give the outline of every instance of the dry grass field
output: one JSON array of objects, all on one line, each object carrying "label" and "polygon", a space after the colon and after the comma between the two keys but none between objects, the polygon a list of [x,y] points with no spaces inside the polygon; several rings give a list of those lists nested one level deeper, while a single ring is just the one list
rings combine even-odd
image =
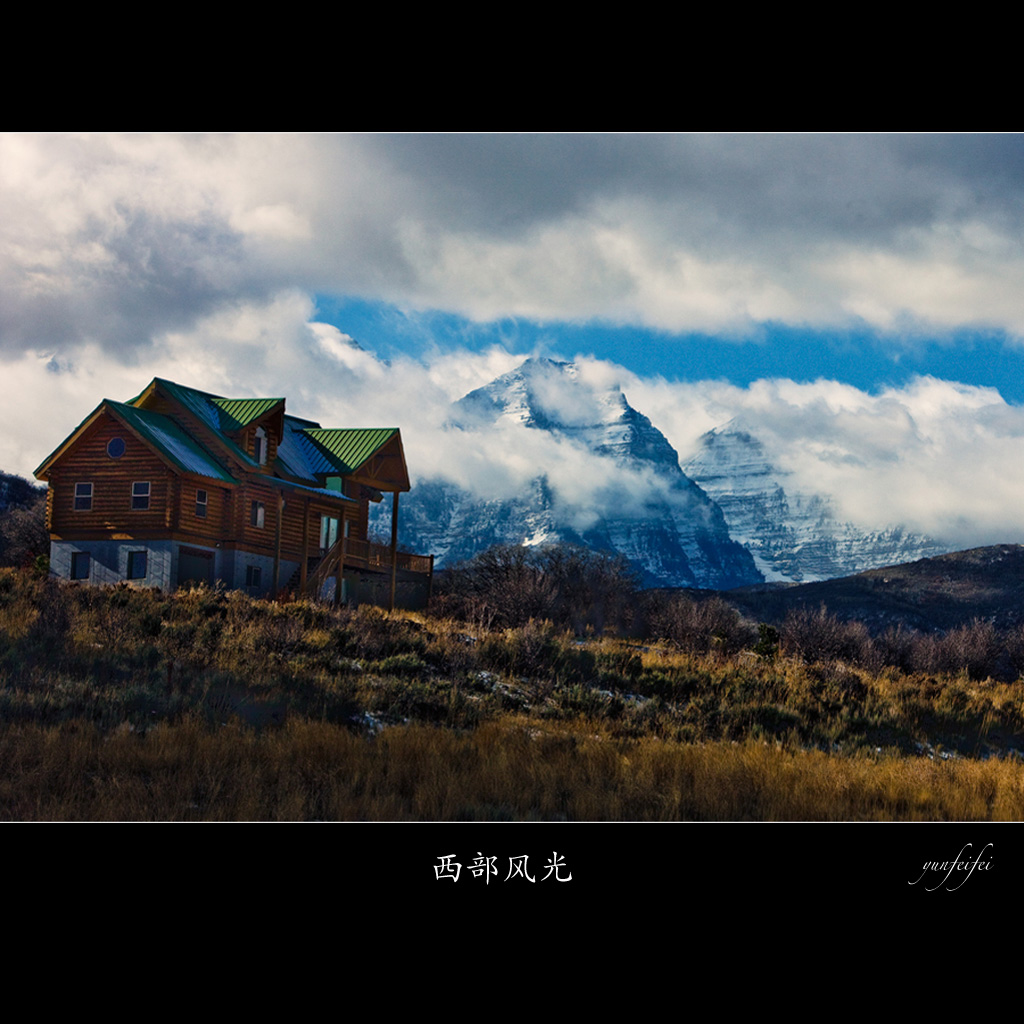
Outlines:
[{"label": "dry grass field", "polygon": [[[517,625],[364,609],[336,611],[307,603],[275,604],[203,589],[168,595],[153,590],[83,587],[16,570],[0,570],[0,818],[7,820],[324,821],[757,821],[828,820],[1019,821],[1024,815],[1024,683],[988,676],[977,662],[951,668],[947,638],[916,639],[917,660],[900,665],[879,642],[818,612],[776,632],[742,620],[723,605],[701,606],[680,597],[624,629],[580,630],[531,617]],[[998,634],[992,656],[1003,666],[1016,657],[1016,634]]]}]

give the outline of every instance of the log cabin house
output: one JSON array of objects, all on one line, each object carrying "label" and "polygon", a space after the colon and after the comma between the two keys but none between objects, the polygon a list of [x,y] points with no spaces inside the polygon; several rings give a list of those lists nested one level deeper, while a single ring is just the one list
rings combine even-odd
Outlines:
[{"label": "log cabin house", "polygon": [[[47,524],[51,538],[51,572],[63,578],[100,583],[127,581],[169,589],[196,582],[217,583],[258,596],[303,595],[342,602],[421,608],[428,601],[433,558],[397,551],[398,498],[411,487],[398,428],[330,428],[286,414],[284,398],[228,399],[157,378],[126,404],[105,399],[36,470],[35,477],[48,483]],[[369,503],[389,493],[392,497],[391,544],[372,543],[367,536]]]}]

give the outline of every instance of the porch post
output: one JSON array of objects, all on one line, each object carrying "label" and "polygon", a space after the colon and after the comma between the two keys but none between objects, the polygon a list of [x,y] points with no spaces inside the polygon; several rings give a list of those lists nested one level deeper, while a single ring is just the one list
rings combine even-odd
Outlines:
[{"label": "porch post", "polygon": [[273,582],[272,599],[276,601],[278,597],[279,585],[282,531],[282,520],[285,501],[283,492],[279,492],[278,497],[275,530],[275,544],[273,570]]},{"label": "porch post", "polygon": [[302,552],[300,562],[300,595],[305,596],[305,592],[307,580],[309,540],[309,532],[310,528],[309,519],[309,513],[310,503],[308,499],[305,499],[303,505],[303,523]]},{"label": "porch post", "polygon": [[396,588],[397,556],[398,517],[399,501],[399,490],[394,490],[393,497],[391,524],[391,542],[390,546],[391,572],[389,604],[389,612],[393,612],[395,605]]},{"label": "porch post", "polygon": [[339,524],[341,535],[336,541],[340,546],[338,566],[336,574],[336,583],[334,601],[335,607],[340,607],[342,603],[342,592],[344,576],[344,568],[347,544],[348,530],[348,523],[343,510],[340,517]]}]

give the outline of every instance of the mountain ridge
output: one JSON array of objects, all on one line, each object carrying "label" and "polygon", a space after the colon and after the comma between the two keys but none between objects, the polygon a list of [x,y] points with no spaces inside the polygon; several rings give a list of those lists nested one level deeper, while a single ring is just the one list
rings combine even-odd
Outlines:
[{"label": "mountain ridge", "polygon": [[[719,507],[682,471],[675,449],[645,415],[632,407],[618,385],[594,385],[584,379],[577,364],[534,357],[453,403],[449,424],[467,436],[499,426],[539,432],[576,456],[581,467],[572,480],[556,478],[543,466],[514,498],[483,498],[449,481],[431,479],[416,485],[406,501],[402,531],[408,545],[433,550],[439,566],[469,557],[493,543],[532,544],[565,541],[623,554],[640,572],[647,585],[726,587],[762,580],[749,552],[732,540]],[[574,504],[565,495],[573,487],[586,498]]]},{"label": "mountain ridge", "polygon": [[701,436],[697,452],[684,461],[683,469],[720,505],[733,538],[748,548],[767,581],[802,583],[835,578],[869,569],[947,553],[949,546],[932,537],[916,534],[895,523],[881,523],[878,529],[867,530],[842,520],[837,514],[834,501],[826,494],[805,492],[796,485],[792,473],[778,468],[762,441],[737,417]]}]

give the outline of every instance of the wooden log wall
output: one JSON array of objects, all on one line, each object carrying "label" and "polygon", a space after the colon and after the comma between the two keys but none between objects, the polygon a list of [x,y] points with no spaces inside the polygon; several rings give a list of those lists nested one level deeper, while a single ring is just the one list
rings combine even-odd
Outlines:
[{"label": "wooden log wall", "polygon": [[[124,426],[109,415],[101,415],[79,440],[75,447],[58,460],[50,475],[51,532],[58,535],[81,533],[122,533],[128,536],[166,531],[174,496],[172,485],[175,475],[168,465]],[[76,484],[92,484],[91,507],[87,510],[75,510]],[[149,483],[148,509],[133,509],[133,483]],[[106,449],[108,441],[121,437],[125,443],[125,453],[119,458],[111,458]]]}]

